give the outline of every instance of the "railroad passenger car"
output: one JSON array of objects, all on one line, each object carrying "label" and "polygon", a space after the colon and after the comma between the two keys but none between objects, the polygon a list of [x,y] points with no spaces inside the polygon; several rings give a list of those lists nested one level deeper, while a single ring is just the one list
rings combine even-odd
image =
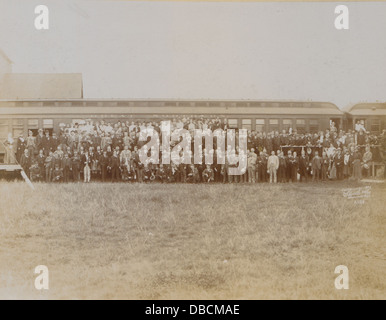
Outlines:
[{"label": "railroad passenger car", "polygon": [[346,115],[348,123],[349,128],[355,129],[355,126],[358,122],[363,124],[366,130],[373,134],[379,134],[386,129],[386,103],[358,103],[348,109]]},{"label": "railroad passenger car", "polygon": [[[328,129],[330,125],[330,121],[334,121],[338,129],[345,125],[345,114],[336,105],[326,102],[282,101],[257,101],[241,100],[237,101],[201,100],[109,100],[74,99],[72,100],[30,100],[0,101],[0,139],[5,140],[9,131],[16,138],[21,132],[26,137],[29,129],[36,135],[39,128],[50,131],[58,130],[60,125],[75,123],[81,120],[90,119],[94,121],[103,120],[110,122],[115,122],[125,120],[147,120],[159,121],[163,119],[172,119],[177,116],[185,115],[208,118],[217,117],[226,118],[231,128],[242,128],[265,132],[288,130],[290,127],[300,132],[315,132]],[[0,146],[0,158],[5,150]]]}]

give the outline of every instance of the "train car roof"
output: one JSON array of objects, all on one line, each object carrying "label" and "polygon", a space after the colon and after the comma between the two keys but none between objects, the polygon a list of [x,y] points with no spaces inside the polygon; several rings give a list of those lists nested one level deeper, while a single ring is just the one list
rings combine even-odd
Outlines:
[{"label": "train car roof", "polygon": [[32,100],[0,100],[0,114],[22,112],[21,108],[26,112],[26,108],[31,108],[30,113],[69,114],[68,113],[80,114],[90,112],[97,114],[106,114],[107,110],[112,113],[135,113],[148,114],[160,112],[177,114],[182,113],[211,114],[218,113],[226,115],[231,114],[256,114],[279,115],[283,114],[292,115],[321,115],[325,114],[336,115],[342,115],[344,114],[335,104],[327,102],[298,101],[256,100],[196,100],[170,99],[166,100],[162,99],[66,99],[48,99]]},{"label": "train car roof", "polygon": [[386,116],[386,103],[358,103],[348,109],[348,111],[351,115],[360,116]]}]

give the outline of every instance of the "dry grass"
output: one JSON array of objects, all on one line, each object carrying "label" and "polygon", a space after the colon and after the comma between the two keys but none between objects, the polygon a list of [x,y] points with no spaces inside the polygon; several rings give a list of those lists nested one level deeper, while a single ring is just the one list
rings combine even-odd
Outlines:
[{"label": "dry grass", "polygon": [[[385,247],[385,184],[372,185],[371,199],[361,206],[343,197],[342,188],[364,186],[356,184],[339,183],[280,185],[182,185],[80,184],[56,185],[36,184],[36,191],[32,191],[23,183],[2,183],[0,185],[0,298],[65,299],[262,299],[385,299],[386,262]],[[34,267],[41,264],[48,266],[50,273],[50,290],[41,293],[34,289]],[[350,290],[336,290],[334,286],[334,268],[342,264],[348,266],[350,273]]]}]

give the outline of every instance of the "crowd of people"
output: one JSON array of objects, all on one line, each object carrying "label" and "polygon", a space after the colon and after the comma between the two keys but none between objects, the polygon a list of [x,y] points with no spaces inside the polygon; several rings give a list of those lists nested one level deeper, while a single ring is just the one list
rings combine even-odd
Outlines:
[{"label": "crowd of people", "polygon": [[[228,168],[238,166],[227,161],[223,164],[217,164],[216,140],[213,144],[214,151],[213,164],[194,164],[193,154],[191,164],[157,164],[151,161],[142,163],[138,152],[147,142],[139,139],[141,129],[150,128],[157,131],[162,141],[162,134],[160,122],[150,121],[121,121],[115,122],[83,120],[73,124],[61,125],[58,132],[40,129],[35,137],[30,130],[27,137],[20,136],[15,139],[10,133],[5,143],[7,151],[6,163],[19,163],[32,181],[58,182],[123,181],[141,182],[184,183],[254,183],[262,182],[281,183],[315,180],[319,181],[351,179],[357,180],[370,175],[370,164],[377,156],[379,161],[385,162],[385,129],[380,136],[371,135],[362,125],[355,126],[354,130],[346,132],[337,129],[333,123],[328,130],[315,133],[304,133],[291,129],[267,133],[248,130],[246,155],[238,149],[236,140],[236,148],[240,157],[245,157],[247,164],[247,171],[241,175],[228,175]],[[213,131],[219,128],[225,130],[230,128],[226,119],[214,118],[210,119],[183,117],[171,119],[171,132],[175,129],[186,129],[193,134],[195,129],[209,129]],[[171,142],[171,148],[181,141],[177,139]],[[194,150],[194,138],[191,150]]]}]

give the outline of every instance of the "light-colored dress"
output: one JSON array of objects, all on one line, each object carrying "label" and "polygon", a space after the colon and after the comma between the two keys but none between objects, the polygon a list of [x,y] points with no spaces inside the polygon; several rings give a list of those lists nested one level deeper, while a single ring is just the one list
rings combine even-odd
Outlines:
[{"label": "light-colored dress", "polygon": [[6,148],[5,147],[6,154],[5,159],[5,163],[10,164],[14,164],[15,162],[15,152],[14,148],[15,144],[13,139],[12,138],[10,139],[5,140],[4,144]]}]

